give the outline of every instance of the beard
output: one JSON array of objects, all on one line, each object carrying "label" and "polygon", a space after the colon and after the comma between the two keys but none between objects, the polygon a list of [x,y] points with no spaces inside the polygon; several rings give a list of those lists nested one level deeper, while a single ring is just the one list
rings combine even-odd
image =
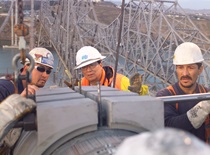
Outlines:
[{"label": "beard", "polygon": [[40,81],[35,84],[38,88],[43,88],[44,87],[46,82],[42,82],[44,81],[40,82]]}]

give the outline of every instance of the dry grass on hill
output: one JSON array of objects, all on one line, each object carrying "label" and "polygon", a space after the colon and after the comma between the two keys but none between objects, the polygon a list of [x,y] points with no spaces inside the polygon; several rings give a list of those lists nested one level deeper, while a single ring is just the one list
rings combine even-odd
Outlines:
[{"label": "dry grass on hill", "polygon": [[[111,4],[107,4],[100,3],[96,4],[95,3],[94,8],[98,19],[101,23],[109,25],[112,21],[118,17],[121,11],[120,9]],[[192,19],[193,22],[197,27],[204,35],[210,39],[210,20],[204,19],[199,20],[195,19]]]}]

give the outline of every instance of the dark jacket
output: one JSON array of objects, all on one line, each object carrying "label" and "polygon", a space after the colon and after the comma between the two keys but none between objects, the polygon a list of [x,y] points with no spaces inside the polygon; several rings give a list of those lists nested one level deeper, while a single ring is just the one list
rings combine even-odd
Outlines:
[{"label": "dark jacket", "polygon": [[1,102],[10,95],[13,94],[15,89],[14,90],[14,86],[13,83],[9,80],[4,79],[0,79],[0,102]]},{"label": "dark jacket", "polygon": [[[0,102],[1,102],[10,95],[15,93],[15,88],[13,82],[12,82],[9,80],[4,79],[0,79]],[[24,89],[23,84],[22,86],[22,82],[20,79],[18,82],[18,94],[21,94]]]},{"label": "dark jacket", "polygon": [[[172,103],[166,104],[164,104],[164,112],[165,126],[169,127],[173,127],[185,130],[193,134],[202,140],[205,141],[205,124],[203,123],[201,127],[197,129],[194,128],[191,124],[187,116],[187,111],[191,109],[193,107],[199,102],[197,101],[186,101],[182,102],[177,102],[178,104],[178,108],[176,108],[176,103],[170,104]],[[164,96],[169,96],[174,95],[170,93],[170,91],[166,88],[161,90],[156,94],[157,97]],[[175,89],[176,95],[185,95],[185,94],[179,86],[178,82],[171,86]],[[199,89],[199,84],[197,84],[196,88],[195,93],[202,93]],[[206,91],[209,91],[207,90],[209,89],[205,88]]]}]

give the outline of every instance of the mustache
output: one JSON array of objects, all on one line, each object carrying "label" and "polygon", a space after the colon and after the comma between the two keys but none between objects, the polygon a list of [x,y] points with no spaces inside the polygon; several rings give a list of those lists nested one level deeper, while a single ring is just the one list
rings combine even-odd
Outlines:
[{"label": "mustache", "polygon": [[193,79],[189,76],[182,76],[181,79],[181,81],[184,77],[184,79],[188,79],[192,80]]}]

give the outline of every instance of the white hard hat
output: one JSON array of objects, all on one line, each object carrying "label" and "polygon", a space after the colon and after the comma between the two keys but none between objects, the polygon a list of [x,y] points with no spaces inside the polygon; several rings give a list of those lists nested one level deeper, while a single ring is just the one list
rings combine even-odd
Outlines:
[{"label": "white hard hat", "polygon": [[[45,48],[39,47],[32,49],[29,53],[33,58],[35,62],[36,63],[37,63],[47,66],[51,68],[53,68],[54,64],[54,58],[51,52]],[[30,60],[26,59],[26,63],[30,62],[28,61]]]},{"label": "white hard hat", "polygon": [[191,42],[187,42],[180,44],[176,49],[174,54],[173,63],[175,65],[181,65],[197,63],[202,62],[204,59],[200,49],[197,45]]},{"label": "white hard hat", "polygon": [[105,58],[107,57],[103,56],[102,56],[96,48],[89,46],[85,46],[83,47],[77,52],[76,57],[76,65],[75,69],[78,69],[88,65],[92,63],[96,62]]}]

